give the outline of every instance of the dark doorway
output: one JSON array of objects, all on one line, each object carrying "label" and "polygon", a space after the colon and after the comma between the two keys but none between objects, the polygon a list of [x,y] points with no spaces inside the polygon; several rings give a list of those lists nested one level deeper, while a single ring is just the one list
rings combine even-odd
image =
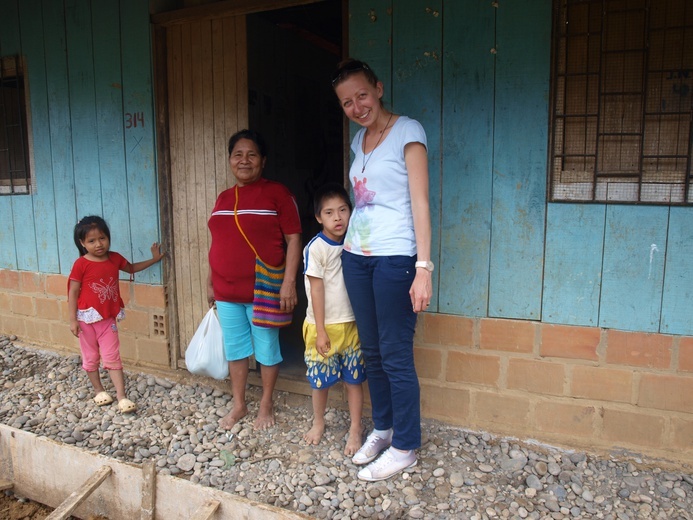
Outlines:
[{"label": "dark doorway", "polygon": [[[265,173],[266,178],[277,180],[286,185],[296,197],[302,219],[304,244],[320,230],[312,210],[312,195],[317,187],[329,181],[344,182],[343,115],[332,90],[329,78],[342,56],[342,0],[330,0],[312,4],[265,12],[247,16],[249,115],[249,126],[263,134],[268,144],[268,158]],[[284,362],[282,366],[282,377],[303,378],[305,373],[303,353],[302,325],[307,304],[302,276],[300,272],[297,281],[299,304],[295,311],[293,324],[280,332]]]}]

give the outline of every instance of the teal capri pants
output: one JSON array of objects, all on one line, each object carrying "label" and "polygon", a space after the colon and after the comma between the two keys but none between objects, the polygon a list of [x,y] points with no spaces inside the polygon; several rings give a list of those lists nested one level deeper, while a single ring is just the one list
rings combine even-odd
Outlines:
[{"label": "teal capri pants", "polygon": [[280,363],[283,359],[280,352],[279,329],[275,328],[258,327],[252,324],[252,303],[237,303],[216,301],[217,312],[222,329],[224,341],[224,350],[227,361],[235,361],[247,358],[254,354],[257,361],[266,366],[272,366]]}]

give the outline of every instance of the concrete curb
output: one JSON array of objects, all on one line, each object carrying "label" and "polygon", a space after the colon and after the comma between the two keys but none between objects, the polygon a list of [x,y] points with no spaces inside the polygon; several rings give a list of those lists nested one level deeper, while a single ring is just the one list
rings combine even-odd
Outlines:
[{"label": "concrete curb", "polygon": [[[304,520],[312,517],[253,501],[211,488],[200,486],[183,479],[167,475],[155,475],[155,486],[148,491],[145,480],[152,478],[143,468],[100,455],[91,453],[0,424],[0,478],[11,481],[16,494],[54,508],[58,506],[103,466],[109,466],[112,471],[99,487],[76,509],[74,514],[82,518],[87,518],[91,515],[100,515],[114,519],[127,518],[132,519],[144,517],[166,520],[186,520],[192,518],[211,501],[218,501],[220,505],[210,519],[251,520]],[[153,517],[150,505],[146,502],[155,502]]]}]

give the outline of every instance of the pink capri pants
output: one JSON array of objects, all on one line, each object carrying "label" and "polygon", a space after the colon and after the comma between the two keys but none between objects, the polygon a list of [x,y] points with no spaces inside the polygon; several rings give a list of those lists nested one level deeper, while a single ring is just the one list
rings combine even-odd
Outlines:
[{"label": "pink capri pants", "polygon": [[110,370],[118,370],[122,369],[122,364],[119,352],[119,339],[118,330],[115,318],[109,318],[93,323],[89,323],[79,322],[81,332],[79,336],[80,346],[83,362],[83,369],[89,372],[98,370],[100,359],[103,360],[103,368]]}]

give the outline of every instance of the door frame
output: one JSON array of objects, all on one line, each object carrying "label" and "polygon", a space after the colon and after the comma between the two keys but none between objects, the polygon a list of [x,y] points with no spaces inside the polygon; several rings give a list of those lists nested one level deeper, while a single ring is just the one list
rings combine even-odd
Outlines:
[{"label": "door frame", "polygon": [[[174,217],[170,145],[168,101],[168,80],[166,32],[168,26],[195,21],[234,16],[242,16],[254,13],[318,3],[326,0],[225,0],[207,4],[152,14],[150,19],[152,24],[153,86],[155,101],[155,133],[157,157],[157,171],[159,191],[160,221],[162,237],[165,244],[173,245],[175,239],[173,225]],[[173,248],[169,246],[169,255],[163,266],[163,280],[166,308],[170,363],[171,369],[186,368],[181,355],[178,303]],[[342,0],[342,12],[343,20],[347,20],[348,0]],[[347,41],[346,23],[343,31],[343,43]]]}]

